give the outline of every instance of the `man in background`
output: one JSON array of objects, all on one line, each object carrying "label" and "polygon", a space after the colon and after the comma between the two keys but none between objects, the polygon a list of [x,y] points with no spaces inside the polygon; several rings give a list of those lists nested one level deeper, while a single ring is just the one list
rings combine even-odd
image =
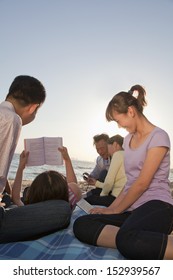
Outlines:
[{"label": "man in background", "polygon": [[108,144],[107,144],[109,137],[107,134],[103,133],[102,134],[98,134],[93,137],[93,145],[95,146],[96,150],[99,155],[96,160],[96,164],[92,172],[89,175],[87,172],[83,173],[83,176],[84,180],[88,182],[88,184],[90,183],[90,179],[94,178],[95,179],[101,181],[99,182],[104,182],[104,180],[107,174],[107,172],[109,168],[111,159],[108,153]]}]

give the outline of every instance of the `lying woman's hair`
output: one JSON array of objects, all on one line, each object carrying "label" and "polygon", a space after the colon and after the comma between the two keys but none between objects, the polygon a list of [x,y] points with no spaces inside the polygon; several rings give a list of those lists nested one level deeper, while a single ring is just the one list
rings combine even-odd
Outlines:
[{"label": "lying woman's hair", "polygon": [[50,200],[64,200],[68,202],[69,200],[68,189],[68,185],[65,176],[56,171],[47,171],[38,175],[34,180],[31,185],[28,189],[27,193],[26,202],[27,204],[31,204],[43,201]]},{"label": "lying woman's hair", "polygon": [[[113,119],[112,113],[115,111],[118,113],[127,113],[129,105],[130,106],[134,106],[139,113],[143,113],[143,108],[147,103],[145,99],[145,97],[146,93],[144,88],[142,86],[138,85],[135,85],[131,87],[131,89],[127,92],[120,92],[114,96],[110,102],[109,103],[106,110],[106,118],[108,121],[112,121]],[[134,96],[134,93],[137,93],[137,96]]]}]

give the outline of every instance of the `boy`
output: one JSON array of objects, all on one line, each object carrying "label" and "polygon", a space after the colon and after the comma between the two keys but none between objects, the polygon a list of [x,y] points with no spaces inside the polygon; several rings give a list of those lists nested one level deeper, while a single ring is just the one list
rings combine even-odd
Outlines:
[{"label": "boy", "polygon": [[0,193],[3,193],[4,189],[9,195],[11,192],[10,187],[7,181],[7,177],[9,169],[19,137],[22,125],[25,125],[33,121],[36,115],[38,109],[45,100],[46,94],[44,86],[36,78],[28,76],[19,76],[15,78],[10,87],[7,95],[5,101],[0,104],[0,160]]},{"label": "boy", "polygon": [[16,77],[10,86],[9,91],[4,102],[0,103],[0,184],[0,196],[2,203],[0,200],[0,243],[34,239],[41,235],[45,235],[49,233],[65,227],[69,224],[71,213],[69,204],[65,201],[52,200],[33,204],[23,207],[10,208],[7,210],[3,207],[6,200],[3,201],[3,197],[2,193],[6,190],[10,195],[11,191],[7,179],[9,169],[19,137],[22,126],[32,122],[35,118],[38,108],[42,105],[45,100],[46,94],[45,89],[41,82],[34,77],[21,75]]}]

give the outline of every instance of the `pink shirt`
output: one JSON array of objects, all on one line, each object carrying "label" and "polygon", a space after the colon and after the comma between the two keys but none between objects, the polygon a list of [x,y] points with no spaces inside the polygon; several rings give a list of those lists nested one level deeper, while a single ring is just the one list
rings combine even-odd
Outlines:
[{"label": "pink shirt", "polygon": [[74,209],[78,200],[77,199],[76,195],[68,185],[69,200],[70,205],[72,210]]},{"label": "pink shirt", "polygon": [[124,191],[127,192],[133,183],[138,177],[140,173],[144,163],[146,156],[148,150],[153,147],[163,146],[169,148],[157,171],[156,171],[148,189],[144,192],[136,202],[131,205],[128,209],[130,211],[151,200],[160,200],[169,203],[173,205],[173,198],[172,200],[169,184],[169,179],[168,181],[170,169],[170,140],[168,134],[163,130],[157,127],[155,127],[144,142],[138,148],[134,149],[130,148],[130,141],[133,134],[129,134],[125,137],[123,147],[125,151],[125,157],[124,161],[127,180]]}]

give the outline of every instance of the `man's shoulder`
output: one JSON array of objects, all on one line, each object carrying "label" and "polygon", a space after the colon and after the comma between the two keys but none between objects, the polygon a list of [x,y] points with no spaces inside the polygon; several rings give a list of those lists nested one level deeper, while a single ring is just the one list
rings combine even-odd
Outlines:
[{"label": "man's shoulder", "polygon": [[111,159],[110,158],[106,159],[102,158],[104,157],[98,156],[96,160],[97,167],[98,166],[101,168],[105,167],[106,169],[109,165],[110,166]]},{"label": "man's shoulder", "polygon": [[98,163],[103,162],[103,158],[100,156],[99,155],[96,159],[96,163]]},{"label": "man's shoulder", "polygon": [[5,118],[8,117],[14,119],[18,119],[19,117],[19,116],[15,111],[13,105],[9,102],[5,101],[1,103],[0,106],[0,115],[3,119],[4,116]]},{"label": "man's shoulder", "polygon": [[12,111],[9,107],[3,106],[2,107],[0,103],[0,117],[1,127],[5,126],[9,124],[13,124],[12,123],[18,126],[19,125],[20,127],[21,123],[21,119],[19,115],[13,110]]}]

